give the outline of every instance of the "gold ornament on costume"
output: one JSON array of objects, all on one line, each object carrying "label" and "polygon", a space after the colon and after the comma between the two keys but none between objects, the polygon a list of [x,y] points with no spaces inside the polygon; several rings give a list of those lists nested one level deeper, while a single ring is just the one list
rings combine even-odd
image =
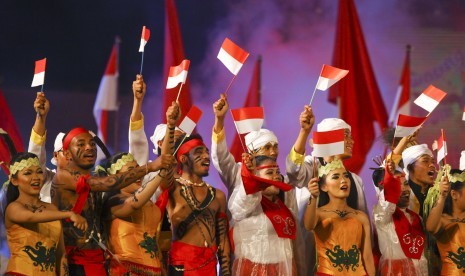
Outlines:
[{"label": "gold ornament on costume", "polygon": [[341,160],[337,159],[330,162],[325,165],[326,166],[321,166],[318,170],[318,177],[322,177],[323,175],[327,175],[330,171],[341,168],[345,168]]},{"label": "gold ornament on costume", "polygon": [[25,168],[33,166],[40,166],[39,161],[37,157],[29,157],[31,158],[21,160],[21,161],[11,164],[9,168],[10,173],[9,177],[11,180],[11,177],[17,173],[17,172],[22,170]]},{"label": "gold ornament on costume", "polygon": [[107,171],[108,171],[108,173],[112,175],[115,174],[124,166],[129,162],[136,161],[131,153],[127,153],[129,154],[125,154],[119,159],[118,159],[116,163],[113,163]]},{"label": "gold ornament on costume", "polygon": [[451,174],[450,171],[450,165],[446,164],[448,165],[445,165],[447,175],[449,182],[465,182],[465,171],[462,171],[462,173],[457,173]]}]

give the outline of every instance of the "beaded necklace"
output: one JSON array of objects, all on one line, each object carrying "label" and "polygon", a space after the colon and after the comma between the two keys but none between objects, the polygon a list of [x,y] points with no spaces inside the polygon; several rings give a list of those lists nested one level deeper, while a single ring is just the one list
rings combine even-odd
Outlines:
[{"label": "beaded necklace", "polygon": [[202,186],[206,185],[208,189],[211,196],[208,203],[204,206],[200,207],[201,203],[197,203],[198,201],[195,197],[195,196],[189,187],[190,186],[191,186],[186,180],[186,183],[185,183],[181,180],[185,180],[180,178],[181,179],[176,179],[177,182],[181,184],[181,192],[186,201],[191,208],[198,211],[202,211],[209,206],[214,199],[215,197],[214,191],[212,187],[208,184],[205,182],[201,182],[204,183]]}]

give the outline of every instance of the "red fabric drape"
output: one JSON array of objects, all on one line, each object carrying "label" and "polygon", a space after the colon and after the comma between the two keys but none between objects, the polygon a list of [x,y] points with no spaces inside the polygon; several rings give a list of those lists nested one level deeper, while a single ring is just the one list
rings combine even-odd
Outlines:
[{"label": "red fabric drape", "polygon": [[353,0],[340,0],[339,5],[338,17],[336,35],[333,56],[333,66],[349,70],[349,73],[344,80],[335,85],[330,88],[329,99],[330,102],[339,104],[340,114],[340,118],[346,121],[352,128],[352,133],[355,143],[352,157],[344,162],[347,169],[356,173],[360,171],[365,161],[365,158],[372,145],[375,135],[375,130],[373,124],[376,121],[382,129],[387,128],[387,113],[373,71],[355,6]]}]

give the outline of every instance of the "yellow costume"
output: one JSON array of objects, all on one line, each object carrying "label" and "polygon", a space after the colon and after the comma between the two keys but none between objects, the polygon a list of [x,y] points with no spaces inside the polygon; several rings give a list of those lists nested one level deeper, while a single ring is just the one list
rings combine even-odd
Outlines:
[{"label": "yellow costume", "polygon": [[451,223],[445,227],[445,229],[436,236],[436,240],[439,251],[441,256],[442,264],[441,275],[465,275],[465,223],[456,223]]},{"label": "yellow costume", "polygon": [[62,230],[61,221],[51,221],[53,222],[31,224],[32,231],[16,224],[7,229],[7,237],[11,255],[7,268],[6,273],[10,273],[14,275],[56,275],[56,253]]},{"label": "yellow costume", "polygon": [[161,275],[161,266],[160,257],[157,240],[157,230],[161,216],[159,208],[153,204],[147,204],[132,214],[132,218],[139,216],[143,223],[133,223],[123,220],[117,218],[112,220],[110,227],[109,240],[112,251],[116,257],[112,261],[110,271],[110,275],[122,275],[126,271],[130,271],[132,275]]},{"label": "yellow costume", "polygon": [[314,228],[317,253],[317,270],[316,275],[366,275],[362,259],[363,224],[354,217],[343,218],[335,217],[333,218],[325,218]]}]

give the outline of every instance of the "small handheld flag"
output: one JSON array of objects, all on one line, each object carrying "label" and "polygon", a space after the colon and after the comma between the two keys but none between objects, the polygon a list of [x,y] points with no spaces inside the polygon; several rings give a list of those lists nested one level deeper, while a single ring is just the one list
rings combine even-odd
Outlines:
[{"label": "small handheld flag", "polygon": [[425,121],[426,121],[427,117],[416,117],[400,114],[399,114],[395,131],[394,137],[404,137],[408,136],[412,134],[422,126]]},{"label": "small handheld flag", "polygon": [[334,84],[347,75],[349,71],[324,64],[323,65],[323,66],[319,77],[311,98],[310,105],[312,104],[316,90],[326,91],[329,88]]},{"label": "small handheld flag", "polygon": [[226,95],[235,78],[248,57],[249,53],[238,46],[228,38],[225,38],[218,54],[217,57],[226,67],[234,76],[228,86],[224,94]]},{"label": "small handheld flag", "polygon": [[139,52],[142,52],[141,66],[140,69],[140,75],[142,75],[142,71],[144,58],[144,52],[145,46],[147,43],[150,37],[150,30],[144,26],[143,25],[142,31],[140,43]]},{"label": "small handheld flag", "polygon": [[245,107],[242,108],[231,110],[231,114],[233,118],[236,129],[239,134],[244,134],[248,133],[252,131],[256,131],[260,130],[263,124],[264,120],[264,111],[263,107]]},{"label": "small handheld flag", "polygon": [[415,104],[424,109],[430,113],[437,107],[442,100],[442,99],[448,94],[443,91],[437,88],[432,85],[431,85],[426,89],[425,89],[421,95],[414,101]]},{"label": "small handheld flag", "polygon": [[335,130],[323,132],[313,132],[313,151],[312,155],[316,157],[325,157],[338,155],[344,153],[344,129]]},{"label": "small handheld flag", "polygon": [[193,105],[182,121],[179,125],[179,128],[185,132],[186,136],[190,136],[200,119],[203,113],[197,106]]},{"label": "small handheld flag", "polygon": [[45,76],[46,62],[46,58],[42,59],[35,62],[35,67],[33,80],[31,86],[32,87],[36,87],[42,85],[42,89],[40,90],[43,90],[44,80]]},{"label": "small handheld flag", "polygon": [[448,153],[447,150],[447,145],[444,131],[445,130],[441,129],[441,135],[437,141],[437,147],[438,145],[437,154],[437,161],[438,165],[444,158],[444,164],[446,164],[446,158],[445,158]]},{"label": "small handheld flag", "polygon": [[175,87],[180,83],[181,83],[176,100],[176,102],[178,101],[183,84],[185,84],[187,78],[190,62],[189,60],[185,59],[177,66],[171,66],[169,72],[166,87],[167,89],[171,89]]}]

